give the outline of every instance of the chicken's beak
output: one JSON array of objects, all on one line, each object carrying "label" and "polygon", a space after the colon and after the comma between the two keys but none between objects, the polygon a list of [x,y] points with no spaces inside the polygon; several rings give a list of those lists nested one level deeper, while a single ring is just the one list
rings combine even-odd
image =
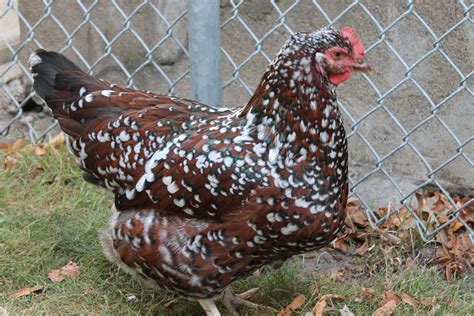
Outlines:
[{"label": "chicken's beak", "polygon": [[368,64],[366,62],[364,58],[357,60],[357,62],[353,64],[352,65],[353,70],[359,71],[365,73],[367,73],[371,71],[371,66]]}]

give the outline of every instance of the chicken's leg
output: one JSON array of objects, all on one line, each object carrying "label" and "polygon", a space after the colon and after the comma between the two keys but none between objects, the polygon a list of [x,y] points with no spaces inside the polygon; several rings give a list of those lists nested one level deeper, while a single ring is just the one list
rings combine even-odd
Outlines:
[{"label": "chicken's leg", "polygon": [[199,304],[201,305],[204,310],[206,314],[206,316],[221,316],[221,314],[217,308],[216,304],[215,303],[212,299],[204,299],[202,300],[198,300]]},{"label": "chicken's leg", "polygon": [[228,287],[223,293],[222,302],[231,316],[237,316],[239,315],[236,310],[236,307],[241,306],[254,309],[270,309],[276,312],[274,309],[268,306],[257,304],[247,300],[249,298],[258,291],[258,288],[253,288],[245,292],[238,294],[234,293],[231,287]]}]

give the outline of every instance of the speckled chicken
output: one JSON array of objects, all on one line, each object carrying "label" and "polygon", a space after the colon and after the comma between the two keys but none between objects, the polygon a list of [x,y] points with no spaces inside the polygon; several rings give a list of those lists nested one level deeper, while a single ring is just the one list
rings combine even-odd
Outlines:
[{"label": "speckled chicken", "polygon": [[250,101],[244,106],[231,109],[215,108],[191,100],[120,87],[88,75],[61,54],[39,50],[32,54],[29,61],[35,81],[34,88],[50,107],[61,128],[69,137],[69,143],[86,180],[112,190],[115,194],[115,210],[108,229],[102,233],[102,242],[106,256],[127,271],[164,288],[199,301],[208,315],[219,315],[213,300],[221,297],[231,313],[235,313],[234,305],[247,302],[237,295],[224,295],[233,280],[246,276],[261,266],[322,247],[328,244],[342,228],[348,191],[347,146],[340,112],[337,105],[334,87],[349,78],[353,70],[366,71],[370,68],[364,61],[364,45],[353,29],[346,27],[339,31],[326,27],[320,31],[293,34],[269,66]]}]

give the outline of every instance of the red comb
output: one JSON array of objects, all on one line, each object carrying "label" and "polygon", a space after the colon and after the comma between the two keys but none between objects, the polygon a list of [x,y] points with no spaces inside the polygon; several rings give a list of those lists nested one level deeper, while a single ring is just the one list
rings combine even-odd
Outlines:
[{"label": "red comb", "polygon": [[358,35],[355,30],[350,27],[345,27],[341,28],[341,32],[351,43],[353,50],[354,57],[358,59],[363,58],[365,54],[365,50],[364,45],[361,39]]}]

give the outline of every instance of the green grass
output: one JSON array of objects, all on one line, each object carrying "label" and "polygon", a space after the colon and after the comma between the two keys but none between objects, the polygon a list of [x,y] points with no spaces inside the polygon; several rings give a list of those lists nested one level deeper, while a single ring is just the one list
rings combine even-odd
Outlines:
[{"label": "green grass", "polygon": [[[103,255],[97,237],[98,231],[104,227],[111,213],[112,195],[82,180],[73,160],[62,147],[58,150],[50,148],[44,156],[36,156],[25,149],[20,152],[22,156],[14,167],[0,170],[0,307],[7,310],[11,315],[24,314],[83,314],[204,315],[198,304],[158,289],[143,286],[109,263]],[[256,275],[233,284],[237,293],[258,286],[260,291],[251,299],[279,310],[285,306],[298,294],[304,294],[307,300],[303,308],[309,312],[323,294],[339,294],[346,298],[344,302],[338,302],[334,307],[341,308],[345,303],[357,315],[371,314],[379,305],[383,291],[389,290],[398,294],[406,293],[418,298],[435,297],[435,304],[428,306],[419,306],[415,309],[406,304],[400,304],[397,308],[395,315],[418,314],[442,315],[449,313],[456,315],[474,314],[474,297],[468,286],[466,277],[450,284],[445,281],[437,268],[416,267],[395,273],[383,269],[372,277],[347,277],[345,283],[339,283],[321,275],[315,277],[301,276],[300,270],[301,262],[297,259],[277,270],[265,268],[260,276]],[[81,269],[81,274],[78,278],[65,280],[59,283],[53,283],[47,279],[47,273],[66,264],[70,260],[77,262]],[[21,288],[36,285],[45,286],[42,292],[17,299],[12,298],[10,294]],[[365,299],[360,292],[361,286],[373,288],[381,294],[372,299]],[[256,311],[242,310],[243,315],[259,315],[272,313],[264,310]],[[165,307],[166,302],[176,299],[169,309]],[[0,157],[0,166],[3,166],[4,157]],[[133,294],[137,300],[127,300]],[[335,316],[339,312],[330,312]]]}]

